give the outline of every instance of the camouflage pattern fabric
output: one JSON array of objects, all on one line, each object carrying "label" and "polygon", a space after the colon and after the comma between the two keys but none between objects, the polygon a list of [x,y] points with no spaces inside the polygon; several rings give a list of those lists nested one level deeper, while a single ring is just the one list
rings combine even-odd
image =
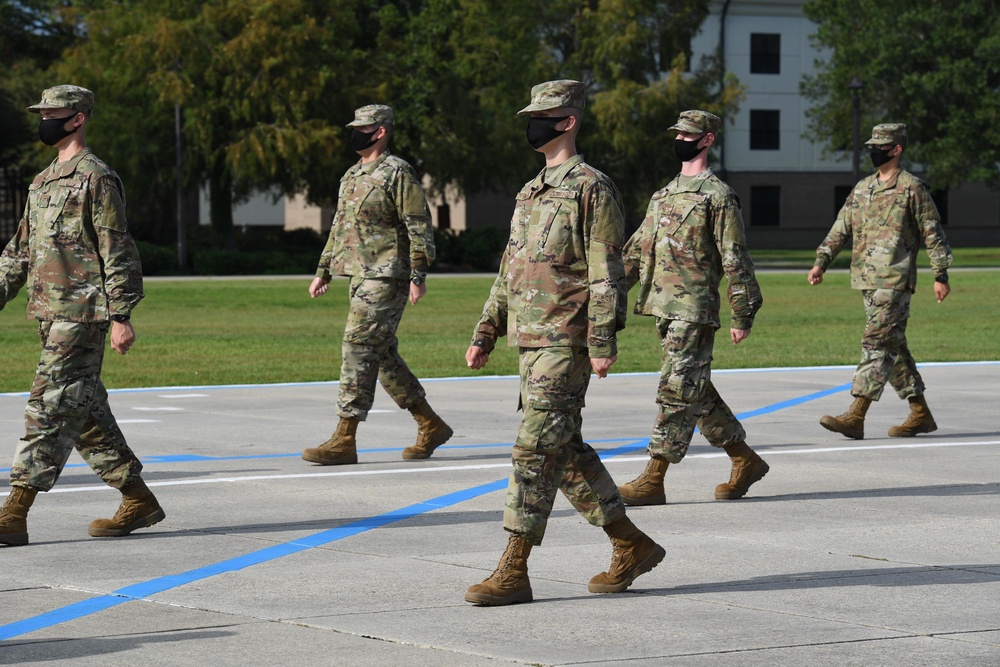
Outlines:
[{"label": "camouflage pattern fabric", "polygon": [[688,110],[680,113],[677,123],[667,129],[690,134],[701,134],[710,133],[718,135],[721,125],[721,118],[716,115],[706,111],[700,110]]},{"label": "camouflage pattern fabric", "polygon": [[328,281],[334,275],[404,279],[417,275],[423,276],[436,255],[430,215],[425,195],[411,166],[403,160],[387,152],[368,164],[359,162],[349,169],[341,180],[338,203],[327,243],[321,257],[316,275]]},{"label": "camouflage pattern fabric", "polygon": [[613,480],[595,450],[582,440],[582,410],[591,370],[590,356],[585,348],[561,347],[520,349],[521,402],[524,414],[512,454],[513,471],[509,479],[504,515],[504,529],[522,535],[533,545],[541,544],[557,490],[561,490],[576,510],[592,525],[605,526],[625,516],[625,509]]},{"label": "camouflage pattern fabric", "polygon": [[567,79],[544,82],[531,87],[531,103],[519,111],[517,115],[527,115],[534,112],[560,108],[569,108],[584,109],[586,105],[586,85],[579,81]]},{"label": "camouflage pattern fabric", "polygon": [[108,395],[100,377],[108,325],[103,323],[40,322],[39,332],[43,349],[25,413],[26,433],[18,444],[10,472],[11,485],[28,486],[47,492],[55,485],[74,447],[106,484],[119,489],[139,477],[143,466],[128,446],[110,410]]},{"label": "camouflage pattern fabric", "polygon": [[400,408],[407,409],[420,403],[425,398],[425,392],[398,352],[398,339],[395,335],[409,294],[409,279],[371,279],[355,276],[350,283],[350,304],[343,342],[342,352],[343,356],[338,397],[338,414],[342,417],[354,417],[364,421],[373,403],[377,379]]},{"label": "camouflage pattern fabric", "polygon": [[887,289],[914,292],[917,279],[916,255],[922,238],[935,274],[943,273],[952,264],[953,256],[940,222],[940,216],[925,184],[906,171],[900,170],[887,181],[881,182],[876,172],[858,183],[842,208],[830,232],[817,250],[815,265],[825,270],[848,242],[852,242],[851,287],[860,290],[876,290]]},{"label": "camouflage pattern fabric", "polygon": [[624,326],[626,294],[620,249],[624,234],[620,199],[611,179],[586,164],[578,154],[557,167],[543,170],[518,193],[508,246],[473,339],[483,341],[490,352],[499,337],[509,333],[510,344],[520,347],[521,403],[524,415],[514,447],[504,518],[505,530],[521,534],[531,543],[540,545],[558,487],[588,522],[602,527],[626,515],[615,483],[594,450],[583,441],[581,415],[591,370],[590,359],[616,356],[616,332]]},{"label": "camouflage pattern fabric", "polygon": [[657,318],[657,328],[662,351],[661,374],[656,401],[659,409],[648,448],[650,455],[678,464],[686,454],[696,426],[713,446],[721,448],[744,441],[746,434],[741,424],[718,393],[709,376],[716,329],[710,325]]},{"label": "camouflage pattern fabric", "polygon": [[879,401],[886,382],[890,382],[902,399],[923,395],[925,387],[908,347],[905,334],[908,320],[911,295],[908,291],[881,289],[862,291],[866,315],[866,324],[862,344],[862,359],[855,372],[851,395]]},{"label": "camouflage pattern fabric", "polygon": [[30,278],[27,318],[48,321],[93,322],[107,321],[111,315],[128,315],[143,297],[141,263],[136,245],[127,231],[124,190],[118,175],[89,151],[85,149],[64,163],[54,161],[34,179],[29,188],[27,205],[17,231],[0,256],[0,310],[12,299]]},{"label": "camouflage pattern fabric", "polygon": [[484,342],[486,351],[492,351],[499,337],[509,333],[509,345],[530,348],[558,346],[588,348],[591,358],[608,358],[617,355],[616,334],[625,324],[627,294],[621,257],[623,234],[622,206],[615,186],[608,177],[588,165],[577,155],[557,167],[543,170],[518,193],[511,225],[511,233],[498,274],[473,337]]},{"label": "camouflage pattern fabric", "polygon": [[728,298],[732,308],[732,328],[751,329],[755,316],[763,301],[746,244],[739,199],[730,187],[707,169],[698,175],[690,177],[679,175],[664,188],[654,194],[642,224],[625,246],[624,260],[629,289],[639,282],[635,313],[668,319],[707,324],[720,328],[719,286],[724,273],[728,283]]}]

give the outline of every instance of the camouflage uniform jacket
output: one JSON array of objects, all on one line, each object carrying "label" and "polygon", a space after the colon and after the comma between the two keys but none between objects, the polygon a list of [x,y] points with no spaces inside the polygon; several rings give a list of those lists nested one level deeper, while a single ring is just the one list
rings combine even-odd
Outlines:
[{"label": "camouflage uniform jacket", "polygon": [[860,181],[856,186],[840,211],[833,227],[818,249],[815,265],[825,270],[848,241],[852,242],[851,287],[858,290],[887,289],[914,292],[917,278],[916,257],[922,236],[935,274],[943,273],[951,265],[953,257],[941,225],[939,213],[924,183],[906,171],[900,170],[886,182],[880,182],[876,173]]},{"label": "camouflage uniform jacket", "polygon": [[128,315],[143,297],[141,264],[137,247],[127,231],[124,189],[119,176],[87,148],[63,163],[54,161],[34,179],[29,188],[28,201],[17,231],[0,256],[0,308],[13,299],[27,280],[31,279],[27,317],[47,321],[94,322],[107,321],[111,315]]},{"label": "camouflage uniform jacket", "polygon": [[624,258],[629,287],[640,283],[635,313],[720,327],[720,282],[724,272],[728,282],[728,298],[732,308],[732,328],[750,329],[763,300],[746,243],[739,199],[730,187],[707,169],[694,177],[680,175],[652,196],[644,222],[625,246]]},{"label": "camouflage uniform jacket", "polygon": [[387,152],[371,163],[358,162],[348,170],[341,180],[337,209],[334,215],[329,238],[321,257],[316,275],[327,281],[334,275],[405,279],[424,274],[436,255],[430,215],[425,195],[411,166],[403,160]]},{"label": "camouflage uniform jacket", "polygon": [[620,200],[613,181],[584,162],[578,154],[557,167],[543,170],[518,193],[509,242],[503,256],[500,269],[473,338],[486,341],[486,351],[491,351],[499,337],[509,333],[510,345],[530,348],[571,346],[588,348],[591,358],[607,358],[617,355],[616,332],[624,327],[627,298],[621,254],[624,231]]}]

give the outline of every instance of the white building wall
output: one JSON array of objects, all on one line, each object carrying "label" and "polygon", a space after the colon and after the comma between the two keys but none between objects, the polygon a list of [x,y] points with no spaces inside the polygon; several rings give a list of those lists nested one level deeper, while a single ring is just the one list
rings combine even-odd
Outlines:
[{"label": "white building wall", "polygon": [[[725,67],[747,88],[747,95],[738,112],[727,120],[724,137],[726,169],[741,171],[851,171],[851,158],[849,154],[823,158],[823,141],[813,141],[808,132],[807,100],[799,94],[802,76],[815,73],[815,60],[824,56],[809,43],[816,26],[802,14],[803,1],[745,2],[734,0],[729,4],[725,20]],[[781,35],[780,74],[755,74],[750,72],[750,36],[754,33]],[[780,150],[750,150],[750,111],[754,109],[780,110]],[[723,2],[714,2],[711,6],[712,13],[705,21],[700,32],[692,41],[692,50],[695,63],[703,56],[715,53],[719,42]]]}]

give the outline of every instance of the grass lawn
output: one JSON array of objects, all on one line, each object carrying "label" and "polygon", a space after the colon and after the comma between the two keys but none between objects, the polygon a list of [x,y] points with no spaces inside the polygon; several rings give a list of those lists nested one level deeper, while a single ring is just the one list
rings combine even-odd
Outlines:
[{"label": "grass lawn", "polygon": [[[335,280],[325,297],[309,299],[306,278],[219,280],[148,280],[145,299],[132,316],[139,340],[125,358],[108,350],[103,376],[108,388],[335,380],[339,377],[340,345],[347,307],[347,280]],[[717,338],[715,368],[856,364],[859,358],[864,318],[860,293],[850,289],[847,272],[830,272],[821,286],[809,287],[802,273],[763,272],[758,275],[766,301],[750,338],[736,348],[728,342],[728,308],[724,312],[724,327]],[[908,337],[917,362],[1000,359],[1000,348],[994,328],[1000,308],[1000,271],[954,271],[951,296],[942,305],[934,301],[928,272],[922,273],[913,302]],[[416,306],[408,306],[399,331],[401,353],[418,377],[448,377],[474,374],[465,365],[464,354],[493,277],[430,277],[428,296]],[[0,369],[0,392],[23,392],[30,387],[40,350],[34,323],[24,320],[25,297],[23,293],[0,314],[0,340],[6,361]],[[653,318],[630,315],[628,328],[620,333],[619,360],[611,372],[658,371],[660,359]],[[505,346],[498,347],[482,374],[517,374],[516,351]]]}]

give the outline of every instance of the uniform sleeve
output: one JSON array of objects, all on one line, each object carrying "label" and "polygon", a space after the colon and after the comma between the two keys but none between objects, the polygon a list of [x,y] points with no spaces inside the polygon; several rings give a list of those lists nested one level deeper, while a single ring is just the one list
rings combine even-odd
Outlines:
[{"label": "uniform sleeve", "polygon": [[435,249],[432,223],[425,193],[411,170],[404,169],[399,172],[394,194],[398,216],[406,227],[410,242],[410,255],[411,271],[413,276],[424,276],[428,268],[435,258]]},{"label": "uniform sleeve", "polygon": [[[328,282],[333,278],[330,269],[332,261],[335,242],[336,227],[332,222],[328,238],[320,257],[315,276]],[[336,220],[336,212],[333,213],[334,223]]]},{"label": "uniform sleeve", "polygon": [[846,246],[852,235],[852,224],[858,208],[855,189],[839,212],[834,224],[827,236],[817,249],[817,257],[814,264],[825,271],[842,249]]},{"label": "uniform sleeve", "polygon": [[951,266],[953,259],[952,251],[942,228],[940,215],[925,185],[913,189],[912,198],[913,212],[925,244],[932,269],[936,275],[941,275]]},{"label": "uniform sleeve", "polygon": [[112,176],[103,176],[97,179],[93,187],[93,221],[103,268],[105,290],[108,297],[110,315],[130,315],[133,309],[144,296],[141,262],[136,244],[128,232],[125,214],[125,203],[121,183]]},{"label": "uniform sleeve", "polygon": [[29,242],[28,211],[26,206],[25,213],[20,222],[17,231],[0,256],[0,311],[4,308],[6,304],[14,299],[21,288],[27,280],[29,267]]},{"label": "uniform sleeve", "polygon": [[642,233],[645,226],[645,222],[639,227],[626,243],[622,251],[623,259],[623,269],[628,291],[638,283],[640,274],[641,248]]},{"label": "uniform sleeve", "polygon": [[618,202],[605,184],[599,182],[583,194],[580,214],[584,225],[587,253],[589,288],[588,315],[588,345],[590,358],[609,358],[617,355],[616,332],[624,327],[627,302],[627,287],[622,254],[622,244],[624,240],[624,225],[622,212]]},{"label": "uniform sleeve", "polygon": [[507,278],[509,266],[509,253],[513,244],[509,243],[503,255],[500,268],[484,307],[482,314],[473,334],[473,344],[481,340],[487,353],[492,352],[498,339],[506,334],[508,318],[508,293]]},{"label": "uniform sleeve", "polygon": [[728,287],[728,297],[732,310],[732,328],[748,330],[752,328],[755,316],[761,307],[763,302],[761,291],[755,276],[755,269],[746,244],[745,233],[741,212],[737,200],[732,196],[726,196],[719,204],[713,207],[714,233],[718,250],[722,260],[722,267],[727,279]]}]

